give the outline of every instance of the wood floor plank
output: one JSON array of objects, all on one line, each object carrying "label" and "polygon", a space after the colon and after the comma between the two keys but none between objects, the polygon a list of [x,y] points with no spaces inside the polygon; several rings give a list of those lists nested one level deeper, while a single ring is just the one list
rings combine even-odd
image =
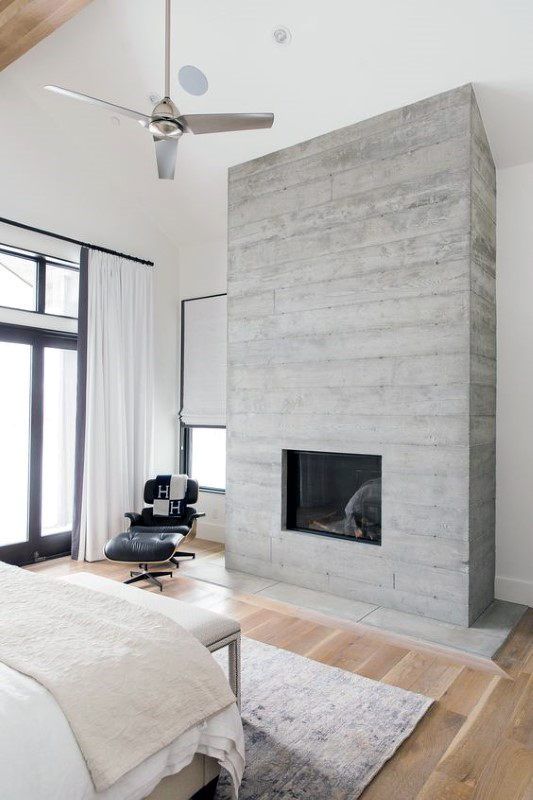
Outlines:
[{"label": "wood floor plank", "polygon": [[204,599],[200,604],[204,607],[224,615],[229,616],[241,622],[247,618],[258,612],[258,608],[241,602],[236,600],[232,597],[220,598],[220,596],[211,596]]},{"label": "wood floor plank", "polygon": [[382,679],[385,683],[405,689],[410,690],[413,685],[421,676],[434,662],[436,657],[431,654],[427,653],[408,652],[391,670],[384,675]]},{"label": "wood floor plank", "polygon": [[533,776],[533,752],[510,739],[505,739],[499,743],[481,774],[471,800],[521,800],[524,796],[529,783]]},{"label": "wood floor plank", "polygon": [[510,637],[500,650],[494,659],[496,663],[510,675],[514,676],[521,672],[527,671],[531,672],[533,668],[533,655],[532,651],[533,631],[533,609],[529,608],[521,619]]},{"label": "wood floor plank", "polygon": [[340,668],[349,671],[356,672],[376,653],[376,643],[369,637],[363,636],[356,637],[333,657],[329,663]]},{"label": "wood floor plank", "polygon": [[515,681],[501,678],[494,678],[468,719],[461,732],[447,752],[439,765],[439,770],[459,781],[477,781],[486,765],[505,733],[511,719],[527,687],[528,675],[522,674]]},{"label": "wood floor plank", "polygon": [[408,651],[396,645],[388,644],[382,642],[378,645],[374,642],[373,651],[358,667],[356,671],[360,675],[376,680],[380,680],[402,660],[407,655]]},{"label": "wood floor plank", "polygon": [[528,681],[526,689],[519,702],[512,717],[508,734],[510,738],[519,743],[532,750],[532,763],[533,761],[533,675],[530,675]]},{"label": "wood floor plank", "polygon": [[[383,681],[411,691],[417,692],[439,700],[454,683],[464,669],[462,665],[453,663],[450,659],[445,659],[427,654],[410,652],[392,669],[382,677]],[[457,713],[464,714],[464,710],[458,704],[452,709],[449,704],[444,706]]]},{"label": "wood floor plank", "polygon": [[[424,672],[411,684],[411,690],[439,700],[450,686],[451,686],[462,670],[461,666],[455,665],[436,659],[425,672]],[[464,713],[458,710],[456,713]]]},{"label": "wood floor plank", "polygon": [[483,673],[467,667],[464,667],[440,699],[441,704],[449,710],[460,714],[469,715],[493,679],[492,675],[488,673]]},{"label": "wood floor plank", "polygon": [[532,777],[525,791],[523,798],[523,800],[533,800],[533,777]]},{"label": "wood floor plank", "polygon": [[313,648],[312,655],[313,659],[320,662],[335,665],[336,659],[340,658],[342,654],[346,649],[360,638],[355,634],[341,630],[333,629],[332,634],[328,639],[318,644]]},{"label": "wood floor plank", "polygon": [[413,733],[403,744],[394,757],[387,763],[361,795],[360,800],[383,800],[388,797],[397,800],[414,800],[436,765],[464,722],[464,717],[449,711],[435,704],[427,713]]},{"label": "wood floor plank", "polygon": [[312,628],[312,623],[293,617],[293,618],[285,616],[280,621],[270,617],[261,624],[250,629],[246,634],[252,638],[257,639],[273,646],[288,649],[287,647],[293,638],[307,633]]},{"label": "wood floor plank", "polygon": [[472,800],[473,794],[476,786],[472,783],[459,782],[435,769],[431,774],[426,782],[416,797],[416,800]]},{"label": "wood floor plank", "polygon": [[241,629],[243,634],[263,641],[265,640],[255,635],[255,631],[263,626],[264,626],[265,631],[275,628],[278,621],[270,610],[262,609],[256,609],[253,614],[252,614],[241,621]]},{"label": "wood floor plank", "polygon": [[315,647],[329,640],[336,632],[329,629],[325,626],[308,623],[308,629],[299,633],[295,633],[284,645],[286,649],[290,649],[293,652],[309,658]]},{"label": "wood floor plank", "polygon": [[377,640],[345,631],[337,631],[333,637],[313,650],[312,657],[316,660],[374,679],[378,679],[409,652],[405,649],[392,645],[388,645],[381,640]]}]

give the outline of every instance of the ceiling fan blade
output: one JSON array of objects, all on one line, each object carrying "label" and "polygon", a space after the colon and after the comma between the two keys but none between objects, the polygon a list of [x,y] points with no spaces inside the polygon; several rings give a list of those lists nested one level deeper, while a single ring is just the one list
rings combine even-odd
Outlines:
[{"label": "ceiling fan blade", "polygon": [[206,93],[208,89],[208,80],[204,73],[198,68],[192,65],[185,65],[180,68],[178,75],[178,79],[181,86],[186,92],[192,95],[200,96]]},{"label": "ceiling fan blade", "polygon": [[274,120],[274,115],[271,113],[236,113],[234,114],[190,114],[179,116],[178,121],[187,132],[191,132],[195,134],[202,134],[268,128],[272,127]]},{"label": "ceiling fan blade", "polygon": [[178,143],[178,139],[162,138],[154,137],[158,173],[159,179],[168,179],[172,180],[174,177],[177,154]]},{"label": "ceiling fan blade", "polygon": [[50,91],[78,100],[96,105],[118,114],[129,117],[135,120],[147,128],[151,118],[143,113],[128,109],[100,99],[53,85],[46,85],[44,88]]}]

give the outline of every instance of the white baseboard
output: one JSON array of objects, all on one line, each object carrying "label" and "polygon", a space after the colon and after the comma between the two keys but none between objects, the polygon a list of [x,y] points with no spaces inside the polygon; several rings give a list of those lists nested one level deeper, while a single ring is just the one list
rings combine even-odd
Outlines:
[{"label": "white baseboard", "polygon": [[525,581],[518,579],[510,578],[502,576],[496,576],[495,581],[495,594],[496,598],[512,602],[524,604],[529,606],[533,606],[533,581]]},{"label": "white baseboard", "polygon": [[197,525],[197,538],[218,542],[223,544],[225,541],[225,525],[211,522],[200,519]]}]

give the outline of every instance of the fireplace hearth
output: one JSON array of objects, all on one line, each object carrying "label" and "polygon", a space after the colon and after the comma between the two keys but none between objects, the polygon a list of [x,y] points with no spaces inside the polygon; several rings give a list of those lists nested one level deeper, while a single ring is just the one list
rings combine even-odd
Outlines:
[{"label": "fireplace hearth", "polygon": [[286,474],[286,529],[380,545],[381,541],[381,456],[309,451],[285,450]]}]

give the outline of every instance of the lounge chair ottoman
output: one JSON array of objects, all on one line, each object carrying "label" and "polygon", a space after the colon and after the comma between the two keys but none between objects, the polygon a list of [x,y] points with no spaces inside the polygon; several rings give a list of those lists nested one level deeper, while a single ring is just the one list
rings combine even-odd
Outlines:
[{"label": "lounge chair ottoman", "polygon": [[60,578],[62,580],[112,595],[165,615],[193,634],[211,653],[228,646],[228,665],[229,681],[240,709],[240,647],[241,631],[239,622],[231,618],[164,595],[156,594],[109,579],[86,572],[81,572]]},{"label": "lounge chair ottoman", "polygon": [[[179,563],[175,558],[178,548],[187,537],[189,532],[185,526],[167,527],[136,527],[117,535],[107,542],[104,548],[104,554],[107,560],[127,564],[139,564],[139,571],[130,571],[130,578],[123,582],[129,584],[145,580],[156,586],[162,591],[164,586],[157,578],[165,576],[172,576],[172,570],[168,568],[170,561],[177,567]],[[167,569],[152,570],[150,565],[166,565]]]}]

